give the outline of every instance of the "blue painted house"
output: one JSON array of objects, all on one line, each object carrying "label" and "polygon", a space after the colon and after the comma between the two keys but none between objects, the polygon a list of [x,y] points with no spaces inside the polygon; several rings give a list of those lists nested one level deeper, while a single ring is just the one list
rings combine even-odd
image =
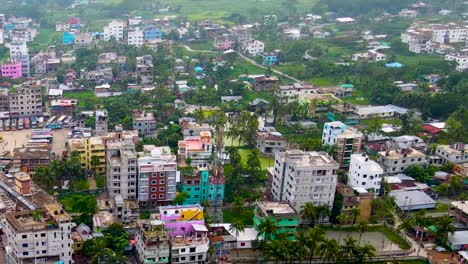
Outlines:
[{"label": "blue painted house", "polygon": [[216,177],[211,175],[210,170],[206,168],[198,168],[192,173],[188,173],[182,174],[181,185],[181,191],[186,192],[190,195],[187,198],[184,202],[184,204],[193,204],[200,203],[203,201],[208,201],[212,205],[222,205],[223,203],[225,187],[224,184],[225,182],[224,177]]},{"label": "blue painted house", "polygon": [[162,39],[163,33],[160,28],[159,28],[152,24],[146,24],[144,28],[144,40],[151,40]]},{"label": "blue painted house", "polygon": [[62,39],[62,43],[65,45],[73,44],[75,39],[75,34],[71,33],[67,31],[65,31],[64,33],[63,31]]},{"label": "blue painted house", "polygon": [[276,52],[272,52],[266,53],[268,52],[264,52],[259,54],[262,58],[262,65],[267,66],[269,66],[277,64],[279,62],[278,55]]}]

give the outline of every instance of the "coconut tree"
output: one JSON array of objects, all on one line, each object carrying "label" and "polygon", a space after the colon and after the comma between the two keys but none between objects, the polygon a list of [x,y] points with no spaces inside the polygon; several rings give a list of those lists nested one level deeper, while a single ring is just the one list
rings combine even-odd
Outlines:
[{"label": "coconut tree", "polygon": [[[332,262],[336,260],[339,247],[337,241],[333,239],[329,239],[325,238],[325,239],[320,245],[320,257],[321,255],[323,261],[325,262],[332,261]],[[309,263],[313,263],[311,259]]]},{"label": "coconut tree", "polygon": [[257,228],[258,230],[258,237],[262,237],[262,239],[266,242],[273,240],[274,236],[278,233],[279,228],[276,222],[271,217],[267,217],[263,219],[262,219],[260,223]]},{"label": "coconut tree", "polygon": [[358,245],[360,244],[362,237],[363,233],[364,233],[368,226],[368,222],[366,221],[360,221],[357,226],[359,232],[360,232],[359,236]]},{"label": "coconut tree", "polygon": [[366,261],[371,260],[375,255],[375,251],[376,251],[375,247],[368,243],[367,242],[364,246],[360,247],[357,248],[357,252],[356,254],[357,256],[356,263],[366,263]]},{"label": "coconut tree", "polygon": [[352,221],[353,227],[356,223],[357,219],[360,214],[360,209],[356,208],[354,208],[354,210],[353,208],[351,212],[352,216]]},{"label": "coconut tree", "polygon": [[100,160],[98,156],[94,155],[92,155],[91,158],[90,163],[92,167],[94,175],[97,175],[97,171],[96,170],[100,163]]},{"label": "coconut tree", "polygon": [[244,208],[246,204],[243,199],[242,197],[238,196],[237,195],[234,199],[234,201],[232,203],[233,208],[236,213],[240,215],[241,214],[244,212]]},{"label": "coconut tree", "polygon": [[318,227],[314,227],[314,228],[310,230],[307,234],[308,238],[306,244],[308,248],[309,252],[309,261],[311,262],[314,256],[318,254],[319,253],[319,249],[320,243],[324,241],[325,239],[325,232],[322,228]]},{"label": "coconut tree", "polygon": [[310,202],[308,202],[301,207],[300,217],[301,215],[301,220],[306,219],[310,220],[311,225],[315,225],[315,220],[317,217],[317,207]]},{"label": "coconut tree", "polygon": [[414,227],[416,223],[415,218],[411,216],[402,220],[402,222],[398,225],[397,230],[401,232],[410,232]]},{"label": "coconut tree", "polygon": [[[341,225],[345,224],[348,220],[348,215],[343,213],[341,213],[337,218],[337,219]],[[339,233],[338,244],[340,244],[341,238],[341,233],[342,233],[341,229],[339,229]]]},{"label": "coconut tree", "polygon": [[444,243],[447,243],[449,233],[452,234],[457,230],[453,224],[453,220],[450,216],[444,215],[437,220],[435,224],[436,230],[437,228],[436,234],[439,239]]},{"label": "coconut tree", "polygon": [[[245,229],[245,225],[242,221],[238,220],[236,220],[232,222],[229,228],[229,231],[233,233],[235,233],[236,237],[236,244],[237,242],[237,238],[239,237],[239,233],[244,231]],[[239,253],[237,249],[236,251],[237,253],[237,257],[239,257]]]},{"label": "coconut tree", "polygon": [[263,251],[265,260],[268,261],[273,260],[275,264],[276,263],[280,263],[280,261],[282,261],[286,260],[286,252],[283,241],[275,240],[272,241],[267,243],[265,246]]},{"label": "coconut tree", "polygon": [[350,237],[348,237],[344,239],[344,244],[339,247],[339,249],[338,254],[340,258],[344,263],[349,262],[353,262],[355,257],[356,256],[358,251],[358,247],[356,243],[357,242],[354,238]]}]

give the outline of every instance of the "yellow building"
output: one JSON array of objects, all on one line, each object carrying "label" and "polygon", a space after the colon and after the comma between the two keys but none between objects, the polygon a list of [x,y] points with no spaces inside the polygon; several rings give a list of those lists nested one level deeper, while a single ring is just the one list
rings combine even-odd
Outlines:
[{"label": "yellow building", "polygon": [[[105,174],[106,160],[105,154],[106,155],[105,141],[100,137],[90,137],[92,138],[87,138],[69,139],[67,143],[68,143],[68,147],[71,152],[76,152],[79,154],[82,168],[88,170],[93,170],[97,174]],[[92,161],[94,159],[93,156],[98,156],[99,162],[95,167]]]}]

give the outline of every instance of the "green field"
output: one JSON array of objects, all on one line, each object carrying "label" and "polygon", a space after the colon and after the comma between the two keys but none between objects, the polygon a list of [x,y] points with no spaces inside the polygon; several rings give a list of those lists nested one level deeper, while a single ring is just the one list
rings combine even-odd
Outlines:
[{"label": "green field", "polygon": [[[266,170],[269,166],[270,167],[274,165],[274,158],[270,157],[260,157],[261,167],[262,170]],[[252,152],[252,149],[240,149],[238,150],[241,157],[241,161],[244,167],[246,165],[248,157]]]},{"label": "green field", "polygon": [[245,225],[253,225],[253,209],[248,209],[244,210],[241,214],[239,214],[232,209],[225,209],[227,210],[223,210],[223,222],[226,223],[231,223],[237,220],[241,220]]}]

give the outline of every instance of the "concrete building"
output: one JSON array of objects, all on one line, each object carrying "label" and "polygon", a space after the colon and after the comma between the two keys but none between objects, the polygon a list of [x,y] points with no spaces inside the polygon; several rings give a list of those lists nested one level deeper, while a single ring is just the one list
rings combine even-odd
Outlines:
[{"label": "concrete building", "polygon": [[457,64],[456,70],[461,72],[464,71],[468,69],[468,49],[464,49],[457,53],[445,55],[445,60],[448,61],[453,61],[457,62],[458,66]]},{"label": "concrete building", "polygon": [[78,99],[54,99],[50,101],[50,111],[52,115],[67,115],[74,116],[76,112],[76,107],[78,103]]},{"label": "concrete building", "polygon": [[419,151],[415,149],[400,149],[398,150],[390,150],[378,152],[378,162],[384,170],[385,174],[395,174],[400,173],[410,166],[415,165],[424,165],[426,162],[426,155]]},{"label": "concrete building", "polygon": [[141,83],[144,84],[152,84],[153,82],[153,59],[152,55],[143,55],[145,56],[136,57],[136,72],[139,79],[141,79]]},{"label": "concrete building", "polygon": [[164,228],[163,222],[160,220],[152,219],[150,220],[137,220],[137,229],[135,237],[135,243],[136,253],[140,263],[154,263],[158,264],[163,263],[170,263],[170,253],[171,247],[170,238]]},{"label": "concrete building", "polygon": [[171,202],[176,197],[176,177],[178,173],[177,167],[176,156],[172,154],[169,147],[158,147],[150,145],[144,145],[144,153],[138,159],[138,200],[141,206],[152,206]]},{"label": "concrete building", "polygon": [[359,215],[359,219],[368,221],[372,214],[372,207],[374,196],[374,194],[367,192],[364,188],[358,187],[354,187],[347,186],[341,183],[337,183],[336,190],[335,199],[342,199],[342,204],[341,213],[345,214],[348,216],[345,224],[353,224],[353,210],[358,209],[360,213]]},{"label": "concrete building", "polygon": [[186,173],[182,172],[181,178],[180,187],[183,192],[187,192],[189,195],[183,204],[195,204],[200,203],[204,201],[208,201],[212,206],[220,206],[223,204],[225,187],[225,180],[224,176],[220,176],[212,175],[212,173],[207,166],[205,167],[198,167],[195,171],[191,173],[187,172]]},{"label": "concrete building", "polygon": [[236,44],[236,40],[234,36],[227,34],[222,34],[224,35],[216,36],[214,39],[213,45],[216,50],[224,51],[234,49]]},{"label": "concrete building", "polygon": [[116,39],[118,41],[123,39],[124,37],[124,30],[125,26],[126,26],[124,21],[116,20],[112,20],[108,25],[104,26],[104,34],[103,38],[105,41],[109,41],[112,37]]},{"label": "concrete building", "polygon": [[46,204],[44,209],[38,210],[38,214],[33,211],[25,211],[14,213],[5,214],[5,231],[7,239],[6,243],[7,249],[6,255],[7,263],[47,263],[45,264],[57,263],[72,264],[72,248],[71,229],[76,225],[72,222],[72,218],[57,204]]},{"label": "concrete building", "polygon": [[271,193],[273,200],[289,202],[296,210],[300,211],[302,206],[311,201],[315,206],[325,205],[332,206],[334,198],[334,191],[336,187],[339,164],[324,152],[306,152],[299,150],[288,150],[275,155],[275,167],[269,169],[272,178]]},{"label": "concrete building", "polygon": [[138,28],[131,30],[128,32],[128,36],[127,41],[128,45],[133,46],[140,47],[144,45],[144,32]]},{"label": "concrete building", "polygon": [[243,48],[246,53],[252,56],[256,56],[264,52],[265,46],[266,45],[262,42],[258,40],[250,40],[245,42]]},{"label": "concrete building", "polygon": [[57,22],[56,25],[56,31],[58,32],[62,32],[69,31],[70,29],[70,24],[62,22]]},{"label": "concrete building", "polygon": [[466,201],[460,200],[462,201],[455,201],[451,202],[451,207],[449,210],[449,215],[456,218],[458,223],[462,224],[466,227],[468,227],[468,202]]},{"label": "concrete building", "polygon": [[360,152],[362,147],[363,139],[363,134],[355,129],[346,125],[339,121],[335,121],[333,122],[329,122],[324,124],[322,139],[322,144],[328,146],[336,146],[336,154],[335,158],[342,168],[350,167],[349,166],[351,158],[351,154]]},{"label": "concrete building", "polygon": [[178,142],[178,154],[186,160],[189,159],[191,160],[191,165],[197,166],[201,165],[205,165],[209,163],[209,160],[212,154],[213,146],[213,142],[212,137],[210,131],[202,131],[199,136],[188,136],[183,140]]},{"label": "concrete building", "polygon": [[287,144],[286,138],[283,137],[281,133],[277,132],[274,127],[265,127],[260,130],[256,132],[255,143],[256,141],[256,147],[262,154],[269,155],[273,155],[279,152],[284,152],[286,148]]},{"label": "concrete building", "polygon": [[468,162],[468,144],[460,143],[455,143],[457,144],[449,145],[438,145],[436,149],[436,155],[440,157],[445,161],[443,162],[450,162],[456,164],[458,164]]},{"label": "concrete building", "polygon": [[143,30],[144,32],[144,40],[147,41],[162,40],[163,35],[163,31],[157,26],[154,23],[150,22],[148,23],[146,23]]},{"label": "concrete building", "polygon": [[211,131],[211,128],[209,124],[202,124],[196,123],[194,119],[190,118],[181,118],[180,120],[179,118],[179,123],[182,129],[182,133],[184,137],[187,136],[200,136],[200,133],[204,131]]},{"label": "concrete building", "polygon": [[275,76],[265,77],[267,76],[261,76],[254,78],[252,85],[254,90],[257,91],[262,91],[266,90],[268,91],[273,90],[277,88],[279,83],[279,78]]},{"label": "concrete building", "polygon": [[291,101],[298,100],[299,97],[309,94],[313,94],[315,93],[317,88],[313,84],[301,82],[302,83],[294,83],[286,85],[283,85],[279,86],[279,90],[275,93],[281,98],[281,102],[286,103],[290,102]]},{"label": "concrete building", "polygon": [[23,55],[16,55],[11,57],[12,60],[21,63],[22,77],[26,78],[30,77],[30,59],[29,55],[25,54]]},{"label": "concrete building", "polygon": [[26,42],[12,42],[8,44],[8,46],[10,50],[10,58],[15,56],[18,55],[28,55],[28,48]]},{"label": "concrete building", "polygon": [[23,74],[22,71],[22,67],[21,62],[17,61],[11,61],[10,63],[6,63],[1,65],[1,75],[3,78],[7,78],[16,79],[21,78]]},{"label": "concrete building", "polygon": [[386,60],[386,55],[375,50],[369,50],[368,52],[362,53],[353,54],[352,60],[356,61],[360,61],[377,62]]},{"label": "concrete building", "polygon": [[249,32],[247,28],[240,26],[236,26],[232,28],[231,31],[234,37],[235,37],[238,44],[241,45],[246,42],[252,39],[252,35],[251,32]]},{"label": "concrete building", "polygon": [[[283,234],[287,235],[289,240],[294,240],[294,233],[296,233],[299,226],[299,214],[289,203],[285,202],[277,202],[257,201],[255,205],[254,211],[253,222],[253,227],[259,232],[258,226],[267,218],[271,218],[278,226],[277,234]],[[261,235],[261,239],[274,239],[274,237],[266,238],[265,235]]]},{"label": "concrete building", "polygon": [[106,142],[106,159],[107,189],[108,193],[111,198],[115,197],[116,195],[120,195],[124,200],[137,198],[137,155],[135,149],[135,145],[132,138],[118,138],[118,139]]},{"label": "concrete building", "polygon": [[381,181],[383,174],[383,170],[378,163],[372,160],[365,154],[352,154],[351,159],[348,178],[348,185],[355,187],[361,187],[378,195],[380,191]]},{"label": "concrete building", "polygon": [[[104,140],[100,137],[93,137],[89,138],[80,138],[68,139],[67,145],[70,152],[75,152],[75,151],[79,154],[82,168],[89,171],[93,170],[96,174],[101,175],[105,173],[106,169],[106,148]],[[96,159],[92,156],[97,156],[99,160],[98,164],[94,164],[91,160]]]},{"label": "concrete building", "polygon": [[154,114],[139,110],[134,110],[132,113],[132,119],[133,129],[138,131],[138,135],[148,136],[146,135],[151,136],[155,134],[156,128],[156,122],[154,118]]},{"label": "concrete building", "polygon": [[106,135],[108,131],[108,114],[106,109],[100,109],[95,111],[95,127],[96,135]]},{"label": "concrete building", "polygon": [[42,146],[38,146],[36,147],[25,147],[17,148],[13,149],[12,158],[14,166],[20,168],[22,172],[30,173],[34,173],[36,167],[43,166],[48,166],[51,160],[50,153],[50,148]]},{"label": "concrete building", "polygon": [[91,33],[76,33],[75,35],[74,44],[75,46],[80,47],[90,46],[91,45],[93,41],[93,37]]},{"label": "concrete building", "polygon": [[43,114],[42,105],[42,96],[41,87],[38,83],[32,82],[26,82],[11,89],[8,95],[10,117],[21,117],[40,116]]},{"label": "concrete building", "polygon": [[398,209],[404,211],[418,210],[425,209],[433,209],[436,205],[436,201],[424,192],[419,190],[396,190],[390,192],[389,195],[395,198],[395,203]]}]

